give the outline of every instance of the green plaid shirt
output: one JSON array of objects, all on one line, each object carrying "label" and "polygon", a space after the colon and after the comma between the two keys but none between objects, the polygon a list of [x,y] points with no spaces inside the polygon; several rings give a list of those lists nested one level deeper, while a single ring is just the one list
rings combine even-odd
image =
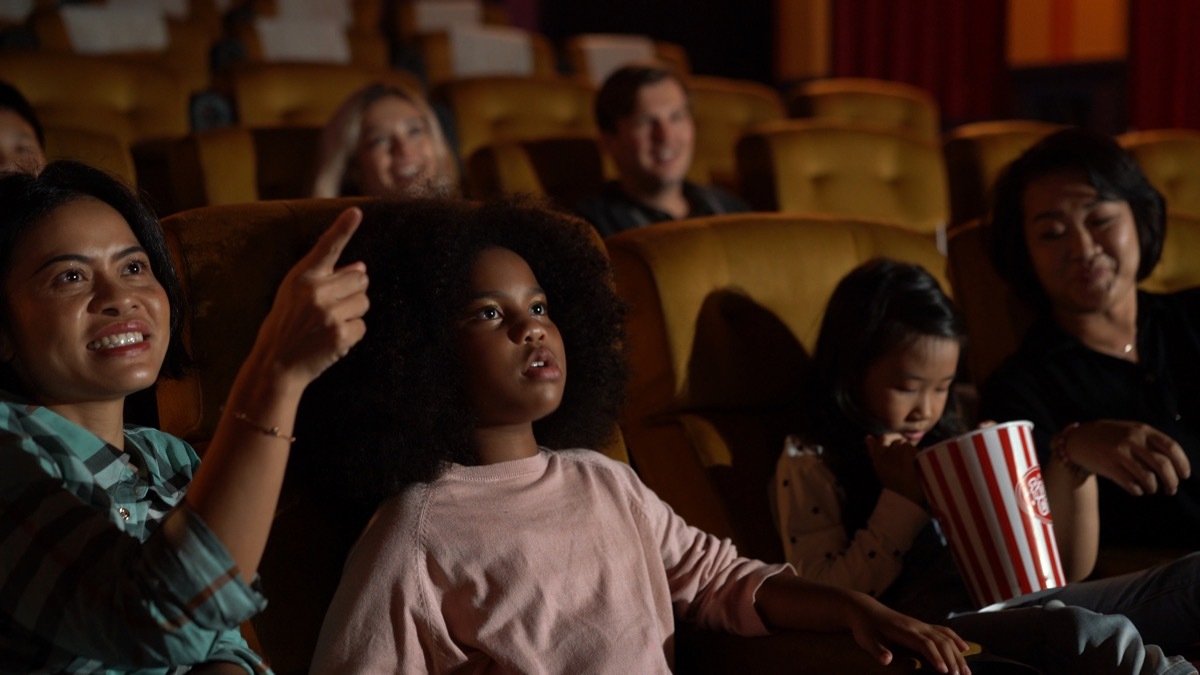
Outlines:
[{"label": "green plaid shirt", "polygon": [[185,491],[200,461],[187,443],[152,428],[126,427],[124,453],[56,413],[0,392],[0,672],[143,673],[176,673],[206,661],[231,661],[252,672],[268,672],[261,659],[247,647],[237,627],[266,605],[261,595],[242,581],[231,557],[203,522],[182,503]]}]

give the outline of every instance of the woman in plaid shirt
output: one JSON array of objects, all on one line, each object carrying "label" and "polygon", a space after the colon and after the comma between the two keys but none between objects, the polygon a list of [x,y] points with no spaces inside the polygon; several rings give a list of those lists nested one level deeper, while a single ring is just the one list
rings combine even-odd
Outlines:
[{"label": "woman in plaid shirt", "polygon": [[238,626],[265,605],[254,583],[282,481],[298,400],[307,385],[362,338],[366,305],[366,269],[360,262],[335,269],[334,263],[362,217],[356,209],[345,212],[285,278],[251,352],[238,375],[203,465],[185,442],[153,429],[124,425],[123,410],[127,395],[151,386],[159,375],[178,375],[186,360],[179,337],[183,297],[158,222],[128,189],[104,173],[76,162],[50,163],[39,175],[13,173],[0,177],[0,481],[0,672],[183,672],[262,672],[267,668],[239,637]]}]

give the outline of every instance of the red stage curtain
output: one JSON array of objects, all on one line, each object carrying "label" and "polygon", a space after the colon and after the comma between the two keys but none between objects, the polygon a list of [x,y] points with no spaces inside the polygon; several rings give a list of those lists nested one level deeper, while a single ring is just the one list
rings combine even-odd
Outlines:
[{"label": "red stage curtain", "polygon": [[1200,0],[1155,0],[1151,2],[1131,2],[1130,77],[1131,123],[1137,129],[1170,128],[1200,128],[1200,57],[1196,45],[1200,32]]},{"label": "red stage curtain", "polygon": [[1005,0],[834,0],[833,5],[833,75],[843,77],[868,77],[908,83],[931,91],[939,103],[944,127],[969,121],[1003,116],[1007,110],[1007,81],[1004,60],[1006,9]]}]

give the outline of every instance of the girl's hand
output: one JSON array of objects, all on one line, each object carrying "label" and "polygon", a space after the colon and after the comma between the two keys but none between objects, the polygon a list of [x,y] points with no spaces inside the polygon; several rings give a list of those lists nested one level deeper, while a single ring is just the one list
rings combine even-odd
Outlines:
[{"label": "girl's hand", "polygon": [[865,440],[874,470],[882,486],[897,493],[925,509],[927,502],[917,471],[915,457],[919,450],[899,434],[888,433],[878,437],[868,435]]},{"label": "girl's hand", "polygon": [[335,269],[336,262],[361,221],[363,213],[357,208],[349,208],[341,213],[329,229],[324,232],[311,251],[290,270],[279,287],[272,307],[259,331],[253,351],[261,353],[277,372],[301,387],[305,386],[344,355],[364,336],[366,328],[363,319],[369,305],[366,293],[368,282],[365,264],[357,262]]},{"label": "girl's hand", "polygon": [[927,624],[886,607],[868,596],[860,594],[860,599],[850,610],[849,624],[857,643],[876,658],[881,665],[888,665],[894,656],[886,644],[897,644],[915,651],[927,660],[936,672],[970,675],[964,654],[968,648],[968,644],[948,627]]},{"label": "girl's hand", "polygon": [[1180,445],[1167,435],[1146,424],[1123,420],[1096,420],[1065,429],[1059,434],[1066,434],[1063,449],[1070,461],[1087,470],[1111,480],[1135,497],[1159,492],[1174,496],[1180,481],[1190,477],[1190,463]]}]

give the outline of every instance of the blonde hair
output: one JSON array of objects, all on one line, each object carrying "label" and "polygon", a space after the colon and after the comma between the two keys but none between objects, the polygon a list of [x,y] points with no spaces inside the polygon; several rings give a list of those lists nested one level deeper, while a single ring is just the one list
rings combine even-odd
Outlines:
[{"label": "blonde hair", "polygon": [[312,197],[327,198],[362,194],[353,177],[352,166],[359,142],[363,115],[368,107],[377,101],[389,97],[396,97],[412,105],[417,109],[431,136],[437,167],[429,193],[421,196],[452,196],[458,193],[459,178],[457,161],[446,141],[440,125],[432,109],[421,95],[400,86],[374,83],[356,92],[346,99],[323,129],[320,142],[316,174],[312,191]]}]

